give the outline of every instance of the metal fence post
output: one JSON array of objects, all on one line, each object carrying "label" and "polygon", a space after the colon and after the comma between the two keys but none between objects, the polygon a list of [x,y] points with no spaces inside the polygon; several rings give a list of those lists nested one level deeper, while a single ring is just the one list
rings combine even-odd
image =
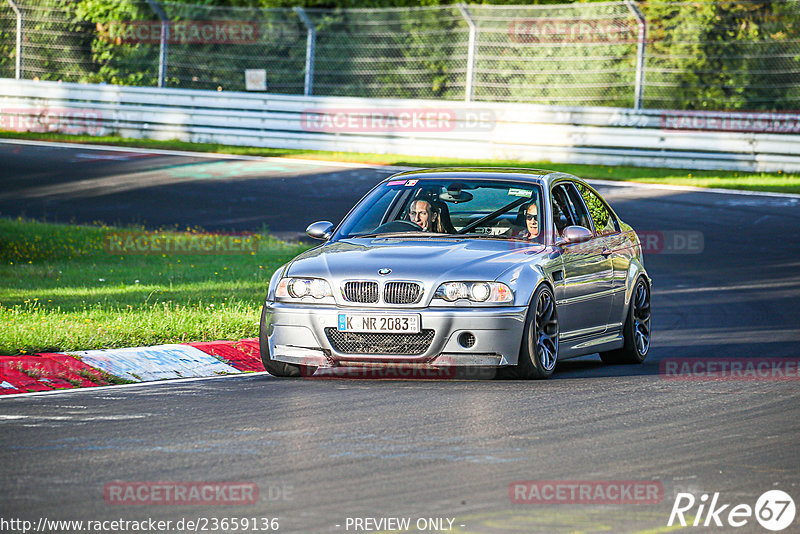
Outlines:
[{"label": "metal fence post", "polygon": [[316,34],[316,30],[311,21],[302,7],[294,7],[294,10],[307,28],[307,36],[306,57],[305,68],[304,91],[304,96],[311,96],[313,92],[314,64],[315,58]]},{"label": "metal fence post", "polygon": [[477,26],[468,9],[465,4],[457,4],[458,9],[468,24],[469,30],[468,56],[467,63],[466,83],[465,88],[465,102],[472,102],[474,95],[474,78],[476,43],[477,45]]},{"label": "metal fence post", "polygon": [[21,79],[22,71],[22,65],[21,61],[22,53],[22,16],[21,12],[13,0],[7,0],[7,1],[16,15],[16,38],[15,79]]},{"label": "metal fence post", "polygon": [[156,0],[147,0],[147,1],[151,8],[157,15],[161,21],[160,44],[158,76],[158,87],[164,87],[165,83],[167,64],[167,51],[169,35],[169,20],[166,14]]},{"label": "metal fence post", "polygon": [[645,56],[646,34],[646,20],[642,12],[633,0],[624,0],[627,6],[637,20],[638,26],[637,53],[636,82],[635,80],[635,98],[634,109],[641,110],[643,106],[643,96],[645,80]]}]

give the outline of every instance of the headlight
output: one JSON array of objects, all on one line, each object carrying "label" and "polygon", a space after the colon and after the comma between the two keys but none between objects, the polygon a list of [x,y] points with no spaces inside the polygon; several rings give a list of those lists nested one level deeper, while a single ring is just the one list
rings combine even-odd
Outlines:
[{"label": "headlight", "polygon": [[332,302],[332,292],[329,283],[323,279],[307,278],[282,278],[279,283],[276,290],[276,298],[289,300],[296,299],[302,299],[305,297],[311,297],[316,300],[330,299]]},{"label": "headlight", "polygon": [[513,302],[513,293],[509,287],[505,284],[497,282],[447,282],[440,285],[434,294],[434,298],[438,298],[451,302],[462,299],[467,299],[473,302],[502,303]]},{"label": "headlight", "polygon": [[482,302],[487,300],[491,294],[491,289],[489,285],[485,283],[476,283],[471,285],[470,292],[470,299],[475,301]]}]

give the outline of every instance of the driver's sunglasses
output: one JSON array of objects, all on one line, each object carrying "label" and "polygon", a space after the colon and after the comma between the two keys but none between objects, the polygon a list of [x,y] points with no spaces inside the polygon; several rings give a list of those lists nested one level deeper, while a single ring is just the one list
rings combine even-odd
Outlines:
[{"label": "driver's sunglasses", "polygon": [[525,217],[527,221],[532,221],[538,224],[537,215],[528,214],[527,213]]}]

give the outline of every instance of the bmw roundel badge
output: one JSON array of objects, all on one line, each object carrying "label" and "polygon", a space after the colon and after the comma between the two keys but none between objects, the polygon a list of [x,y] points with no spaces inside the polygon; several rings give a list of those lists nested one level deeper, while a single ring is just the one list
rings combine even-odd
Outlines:
[{"label": "bmw roundel badge", "polygon": [[383,268],[378,271],[379,276],[380,275],[387,275],[391,273],[393,271],[389,268]]}]

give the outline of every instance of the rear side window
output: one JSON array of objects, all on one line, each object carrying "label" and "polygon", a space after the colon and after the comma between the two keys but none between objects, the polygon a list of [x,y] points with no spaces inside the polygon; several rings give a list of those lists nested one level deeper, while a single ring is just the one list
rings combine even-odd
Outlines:
[{"label": "rear side window", "polygon": [[618,223],[604,202],[591,190],[582,184],[578,184],[577,186],[588,208],[598,235],[608,235],[619,231],[619,227]]}]

